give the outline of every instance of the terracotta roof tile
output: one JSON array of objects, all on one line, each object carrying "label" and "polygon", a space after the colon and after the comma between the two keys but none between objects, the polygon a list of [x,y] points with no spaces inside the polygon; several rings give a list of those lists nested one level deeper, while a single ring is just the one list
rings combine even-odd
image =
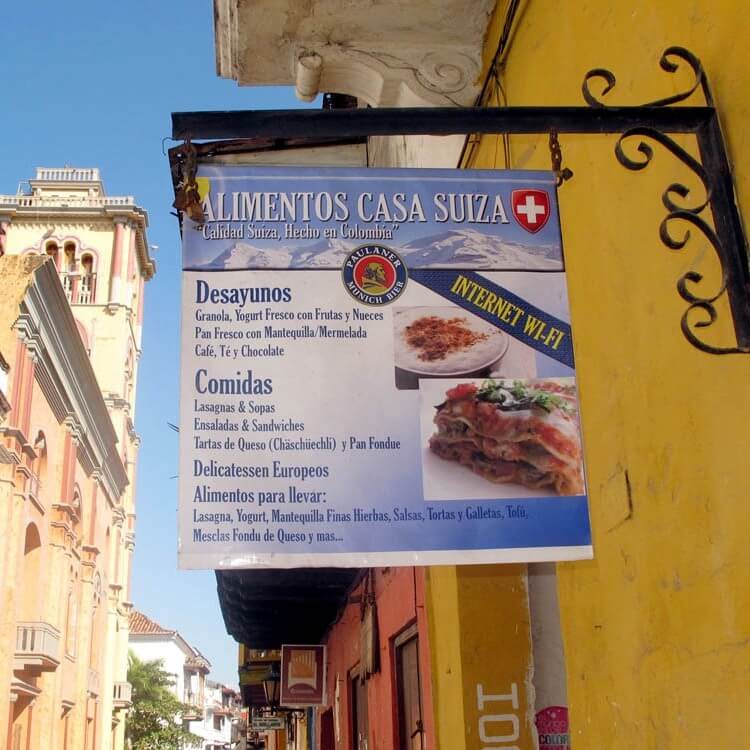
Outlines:
[{"label": "terracotta roof tile", "polygon": [[185,666],[202,670],[208,673],[211,667],[210,663],[200,651],[196,648],[187,643],[177,630],[172,630],[166,629],[137,610],[133,609],[130,614],[129,625],[131,634],[140,635],[161,635],[171,637],[177,637],[190,652],[185,661]]},{"label": "terracotta roof tile", "polygon": [[136,610],[132,610],[130,614],[129,623],[129,629],[132,634],[148,634],[167,635],[171,636],[175,634],[176,630],[169,630],[164,628],[157,623]]}]

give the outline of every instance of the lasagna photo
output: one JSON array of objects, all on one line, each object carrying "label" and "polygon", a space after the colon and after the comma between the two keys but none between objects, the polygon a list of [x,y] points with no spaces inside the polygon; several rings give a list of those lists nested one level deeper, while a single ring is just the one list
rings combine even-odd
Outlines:
[{"label": "lasagna photo", "polygon": [[445,380],[438,384],[422,381],[422,433],[426,440],[423,473],[425,500],[513,498],[580,495],[584,493],[583,467],[576,392],[573,378],[525,380],[496,379],[451,381],[447,388]]}]

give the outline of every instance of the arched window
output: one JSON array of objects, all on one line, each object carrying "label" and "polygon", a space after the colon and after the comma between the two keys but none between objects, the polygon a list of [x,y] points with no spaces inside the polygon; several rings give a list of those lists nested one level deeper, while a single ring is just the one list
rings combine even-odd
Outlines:
[{"label": "arched window", "polygon": [[77,544],[80,544],[82,540],[82,522],[83,510],[80,490],[77,485],[74,488],[73,495],[71,501],[71,520],[74,534]]},{"label": "arched window", "polygon": [[21,581],[20,620],[28,622],[34,622],[38,620],[40,615],[40,604],[39,600],[41,568],[41,541],[38,529],[35,524],[31,523],[26,527],[24,546],[23,568]]},{"label": "arched window", "polygon": [[97,517],[98,495],[98,487],[95,483],[91,492],[91,500],[88,524],[88,545],[97,546],[97,539],[96,535],[97,529]]},{"label": "arched window", "polygon": [[44,252],[48,255],[53,258],[55,264],[59,269],[59,248],[58,243],[54,240],[49,240],[46,245]]},{"label": "arched window", "polygon": [[115,554],[113,583],[120,584],[120,566],[121,562],[120,559],[122,552],[122,533],[119,527],[116,533],[116,538],[114,554]]},{"label": "arched window", "polygon": [[78,613],[78,577],[71,565],[69,579],[69,585],[66,610],[65,635],[65,649],[67,654],[71,656],[76,656],[76,644]]},{"label": "arched window", "polygon": [[56,267],[60,275],[61,281],[68,301],[72,302],[73,300],[75,281],[74,275],[75,267],[75,247],[73,243],[66,243],[63,252],[61,253],[57,241],[49,241],[46,247],[47,253],[54,257]]},{"label": "arched window", "polygon": [[36,457],[32,465],[32,475],[30,481],[30,492],[37,501],[41,503],[44,485],[47,475],[47,452],[46,437],[40,429],[35,439],[33,447],[36,454]]},{"label": "arched window", "polygon": [[46,473],[47,465],[47,446],[46,437],[43,431],[39,430],[34,442],[34,449],[37,455],[36,461],[36,465],[39,475],[43,477]]},{"label": "arched window", "polygon": [[105,577],[109,583],[113,583],[113,578],[111,574],[111,562],[110,558],[111,550],[111,538],[110,527],[107,527],[105,536],[104,555],[103,560],[105,568]]},{"label": "arched window", "polygon": [[132,342],[128,342],[128,347],[124,371],[124,386],[123,397],[130,401],[134,376],[134,355]]},{"label": "arched window", "polygon": [[80,283],[77,302],[80,304],[89,304],[94,302],[96,273],[95,275],[94,256],[90,253],[84,253],[81,257],[81,272]]},{"label": "arched window", "polygon": [[97,573],[94,580],[91,643],[91,648],[89,664],[91,669],[98,670],[100,647],[101,639],[103,632],[101,599],[102,601],[102,584],[100,575]]},{"label": "arched window", "polygon": [[64,265],[63,270],[68,273],[73,273],[76,269],[76,260],[75,256],[76,252],[76,245],[72,242],[66,242],[64,245]]}]

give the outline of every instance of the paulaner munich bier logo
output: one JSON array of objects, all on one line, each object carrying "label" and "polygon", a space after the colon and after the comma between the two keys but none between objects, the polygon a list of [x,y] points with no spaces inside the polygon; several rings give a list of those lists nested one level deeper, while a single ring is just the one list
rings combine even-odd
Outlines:
[{"label": "paulaner munich bier logo", "polygon": [[405,289],[408,276],[406,266],[398,254],[385,246],[374,244],[357,247],[346,257],[342,269],[343,282],[348,292],[358,301],[368,305],[384,305],[395,301]]}]

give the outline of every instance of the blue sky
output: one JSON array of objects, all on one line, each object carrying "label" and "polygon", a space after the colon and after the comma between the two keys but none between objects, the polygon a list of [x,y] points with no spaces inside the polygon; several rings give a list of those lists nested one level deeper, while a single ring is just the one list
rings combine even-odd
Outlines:
[{"label": "blue sky", "polygon": [[0,193],[15,193],[19,181],[32,177],[36,166],[100,167],[108,195],[133,195],[150,215],[149,242],[157,246],[158,275],[147,285],[143,353],[140,369],[136,424],[143,441],[139,465],[137,541],[133,574],[132,598],[136,607],[166,627],[175,628],[204,653],[213,665],[212,678],[236,684],[236,646],[226,633],[219,609],[213,572],[178,571],[176,566],[177,436],[166,424],[178,422],[180,240],[176,220],[170,213],[173,199],[167,157],[162,154],[162,139],[170,135],[172,110],[289,108],[301,106],[290,89],[244,89],[215,75],[211,0],[100,2],[34,0],[26,3],[4,3],[0,37],[3,83]]}]

